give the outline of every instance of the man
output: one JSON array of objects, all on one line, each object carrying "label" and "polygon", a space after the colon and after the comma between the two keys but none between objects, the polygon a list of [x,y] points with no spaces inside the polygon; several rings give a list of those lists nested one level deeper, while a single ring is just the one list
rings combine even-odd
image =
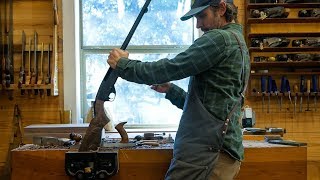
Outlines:
[{"label": "man", "polygon": [[[129,52],[114,48],[110,53],[108,59],[109,65],[119,73],[120,77],[129,81],[144,84],[163,84],[151,86],[155,91],[166,93],[166,98],[183,111],[175,141],[172,161],[165,179],[234,179],[240,168],[240,162],[243,158],[242,132],[239,122],[243,100],[243,92],[249,76],[250,63],[247,48],[242,33],[241,25],[235,23],[237,11],[232,1],[216,0],[195,0],[190,11],[180,19],[184,21],[195,16],[197,21],[197,27],[205,33],[193,43],[186,51],[179,54],[174,59],[164,59],[154,62],[143,62],[128,59]],[[174,84],[165,82],[186,78],[190,76],[189,88],[187,93]]]}]

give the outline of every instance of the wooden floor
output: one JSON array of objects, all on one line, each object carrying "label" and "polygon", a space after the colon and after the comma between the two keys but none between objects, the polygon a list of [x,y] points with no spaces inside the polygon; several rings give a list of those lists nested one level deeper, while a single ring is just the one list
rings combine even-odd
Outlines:
[{"label": "wooden floor", "polygon": [[[279,145],[273,145],[258,141],[245,141],[245,160],[242,164],[240,173],[237,179],[249,179],[262,180],[279,179],[302,180],[307,179],[307,147],[295,147]],[[16,149],[12,151],[12,180],[25,180],[34,179],[57,180],[55,179],[64,180],[70,179],[66,174],[64,170],[64,160],[66,149],[50,149],[22,150]],[[147,149],[123,149],[119,150],[119,160],[120,162],[118,174],[111,179],[132,180],[139,180],[143,179],[148,180],[163,179],[172,157],[172,149],[170,148],[163,149],[157,148]]]}]

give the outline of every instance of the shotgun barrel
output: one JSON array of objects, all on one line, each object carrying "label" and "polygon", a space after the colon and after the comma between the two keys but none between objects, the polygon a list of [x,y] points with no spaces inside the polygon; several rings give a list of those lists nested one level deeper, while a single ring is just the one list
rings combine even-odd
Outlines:
[{"label": "shotgun barrel", "polygon": [[[118,73],[110,67],[107,72],[101,83],[97,93],[95,101],[93,105],[94,107],[94,116],[90,123],[83,140],[80,146],[79,151],[96,150],[100,146],[101,140],[101,132],[103,128],[110,120],[105,113],[103,105],[105,101],[110,101],[110,94],[116,94],[114,86],[118,77],[119,77]],[[127,36],[124,42],[121,47],[122,51],[126,49],[133,35],[141,20],[143,16],[146,12],[151,0],[146,0],[146,1],[139,14]]]}]

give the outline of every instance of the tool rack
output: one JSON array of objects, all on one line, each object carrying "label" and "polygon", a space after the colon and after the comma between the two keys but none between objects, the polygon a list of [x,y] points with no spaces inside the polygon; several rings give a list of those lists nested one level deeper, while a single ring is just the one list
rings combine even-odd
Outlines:
[{"label": "tool rack", "polygon": [[[24,22],[14,22],[17,20],[13,20],[11,30],[13,33],[13,44],[8,46],[7,42],[1,41],[1,46],[5,47],[4,53],[7,47],[10,47],[13,54],[12,60],[13,64],[11,68],[11,81],[9,86],[0,85],[0,91],[6,91],[12,94],[16,91],[21,91],[21,95],[31,94],[27,92],[42,90],[47,92],[45,94],[49,96],[59,96],[58,79],[58,43],[58,28],[59,24],[56,0],[43,1],[40,5],[49,8],[53,11],[41,11],[37,13],[28,12],[28,8],[33,8],[27,5],[25,8],[25,14],[19,11],[24,9],[19,7],[24,3],[24,1],[18,2],[14,2],[12,12],[10,16],[18,16],[25,15],[26,21]],[[43,72],[44,78],[43,82],[36,82],[33,84],[26,83],[26,77],[28,73],[28,69],[37,67],[40,73],[41,64],[43,67]],[[24,67],[24,79],[22,84],[19,82],[21,67]],[[43,64],[40,63],[40,54],[43,49],[44,52]],[[34,33],[36,33],[39,32],[39,37],[36,43],[34,41]],[[50,75],[49,83],[44,81],[46,78],[48,72]],[[35,55],[38,60],[36,66],[33,61]],[[28,65],[28,56],[31,56],[31,63]],[[28,45],[29,39],[32,39],[32,44]],[[25,42],[22,41],[24,35],[26,37]],[[48,22],[52,22],[52,25],[47,26]],[[35,24],[30,25],[31,19]],[[5,56],[1,50],[1,57]],[[19,26],[17,31],[15,25]],[[42,49],[42,47],[41,43],[45,43]],[[21,29],[21,27],[26,27],[26,29]],[[21,17],[17,17],[17,19],[21,19]],[[34,50],[35,46],[38,50]],[[50,64],[48,64],[49,60],[50,58]],[[1,35],[4,36],[5,32]],[[41,16],[45,14],[45,17]],[[29,23],[29,18],[31,18]]]},{"label": "tool rack", "polygon": [[[311,39],[320,41],[319,23],[320,17],[299,17],[298,15],[301,10],[320,9],[320,1],[313,1],[309,3],[286,3],[283,1],[276,1],[269,3],[259,3],[254,0],[245,0],[246,38],[251,60],[251,70],[250,79],[247,91],[247,96],[261,97],[262,107],[263,112],[268,113],[275,110],[270,108],[270,99],[277,99],[279,107],[279,111],[286,109],[280,101],[287,101],[294,107],[290,111],[298,112],[298,107],[300,112],[303,105],[303,111],[317,111],[317,100],[320,99],[320,59],[314,60],[310,57],[320,57],[320,46],[308,46],[302,45],[296,46],[291,42],[297,42],[303,39]],[[280,7],[284,7],[289,13],[288,17],[284,18],[252,18],[252,10],[262,10],[267,8]],[[253,41],[259,39],[276,38],[282,38],[290,41],[289,43],[280,47],[271,47],[266,45],[266,41],[261,41],[259,45],[255,46]],[[296,59],[300,54],[308,57],[301,60]],[[288,56],[287,60],[283,61],[277,61],[283,56]]]}]

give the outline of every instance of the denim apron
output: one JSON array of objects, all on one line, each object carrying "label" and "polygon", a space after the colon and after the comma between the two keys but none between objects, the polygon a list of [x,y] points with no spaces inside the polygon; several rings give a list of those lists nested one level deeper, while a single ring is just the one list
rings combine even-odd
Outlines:
[{"label": "denim apron", "polygon": [[[234,104],[232,109],[225,120],[219,120],[210,114],[203,105],[196,92],[197,88],[195,77],[191,77],[189,83],[188,92],[182,115],[174,144],[173,157],[165,178],[167,180],[202,180],[207,179],[210,177],[212,170],[218,159],[219,153],[222,148],[224,137],[230,119],[238,105],[241,104],[242,97],[240,97],[239,101]],[[243,62],[242,76],[244,77],[244,64]],[[241,53],[243,52],[240,44]],[[244,61],[244,58],[241,59]]]}]

